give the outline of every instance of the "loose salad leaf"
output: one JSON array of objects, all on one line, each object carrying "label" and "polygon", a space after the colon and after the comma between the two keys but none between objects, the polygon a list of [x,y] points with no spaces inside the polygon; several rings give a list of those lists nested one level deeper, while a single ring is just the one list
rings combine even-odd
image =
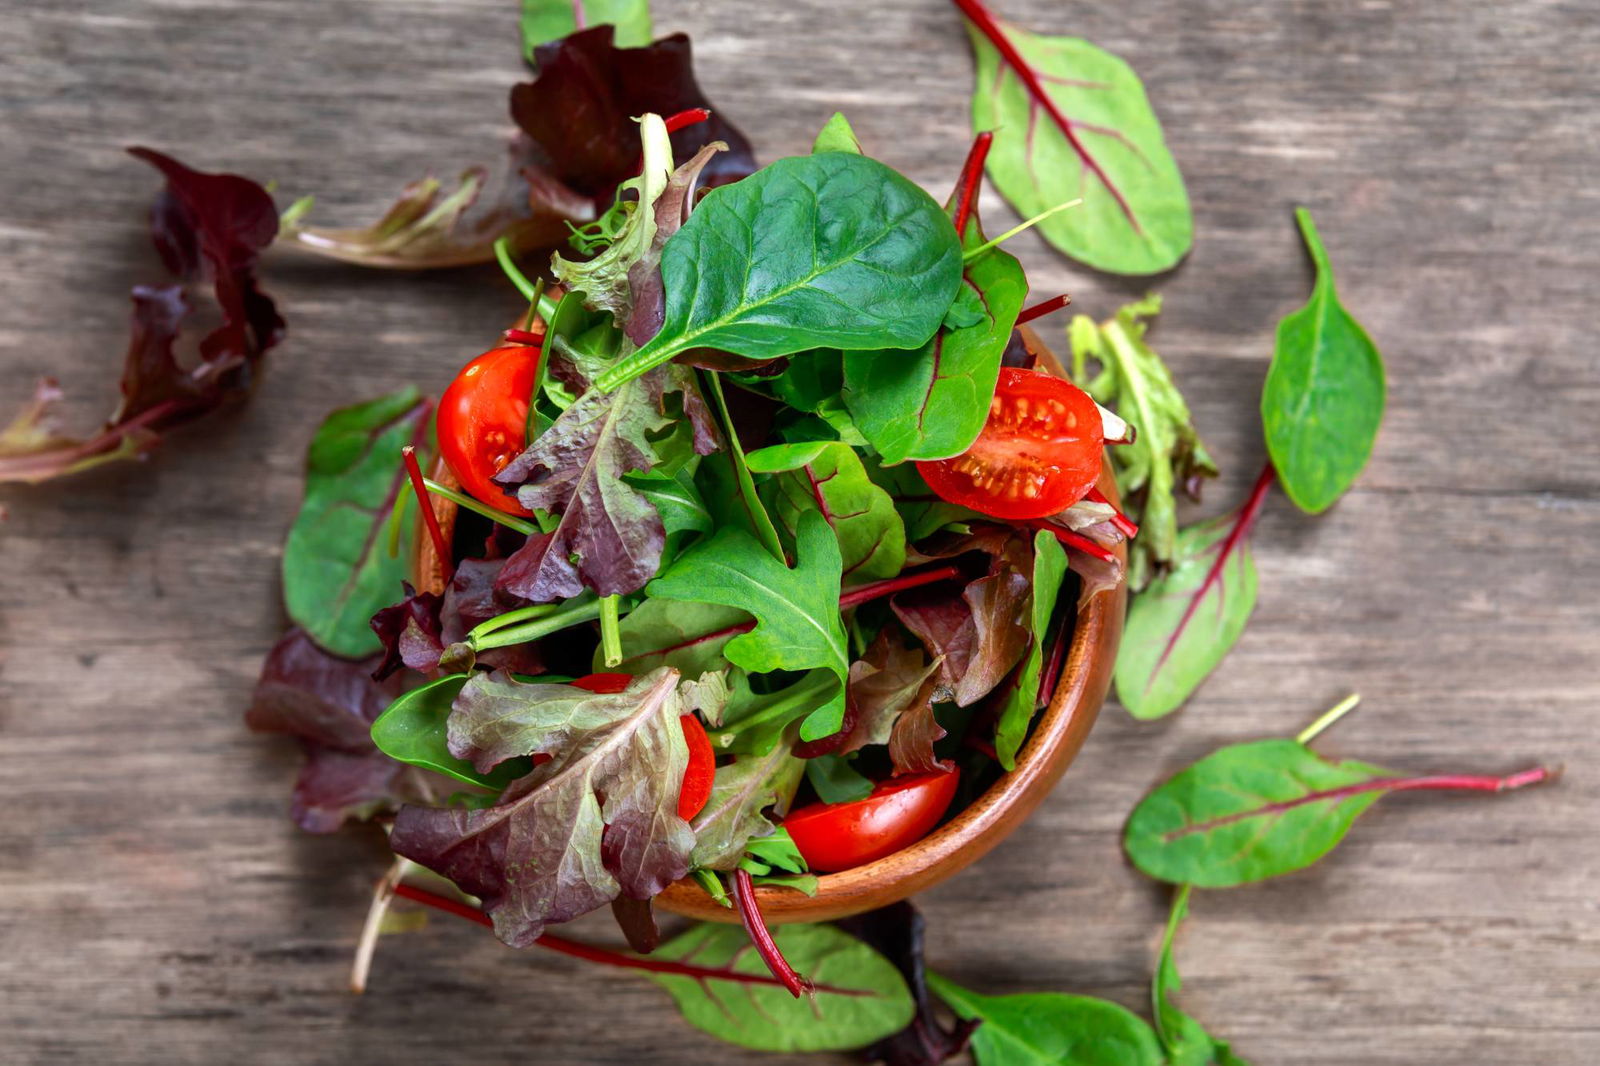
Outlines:
[{"label": "loose salad leaf", "polygon": [[[955,456],[967,450],[978,437],[987,421],[1003,355],[1029,288],[1019,261],[996,247],[963,264],[959,294],[936,333],[916,352],[855,351],[844,353],[844,400],[857,427],[887,465]],[[970,206],[961,240],[967,253],[987,243],[975,208]],[[964,190],[959,186],[946,204],[946,212],[957,221]]]},{"label": "loose salad leaf", "polygon": [[698,188],[702,173],[718,152],[728,150],[724,142],[713,142],[702,147],[696,155],[673,171],[662,191],[649,200],[642,192],[639,202],[652,204],[654,234],[647,249],[628,270],[627,281],[630,291],[631,312],[622,320],[627,337],[636,345],[643,345],[660,330],[665,314],[665,297],[659,269],[660,256],[667,240],[680,229],[692,206],[692,194]]},{"label": "loose salad leaf", "polygon": [[1257,577],[1249,536],[1269,482],[1263,479],[1240,510],[1179,531],[1172,568],[1135,597],[1129,610],[1114,672],[1117,698],[1134,718],[1159,718],[1178,708],[1232,649],[1254,609],[1257,591]]},{"label": "loose salad leaf", "polygon": [[[691,1025],[723,1040],[759,1051],[828,1051],[857,1049],[902,1029],[916,1010],[904,980],[891,962],[855,938],[829,925],[784,925],[772,932],[778,948],[795,969],[806,974],[817,986],[812,996],[796,998],[780,985],[742,983],[659,973],[647,977],[667,990]],[[738,973],[765,974],[766,967],[739,926],[702,923],[663,945],[652,958],[692,961],[699,966],[729,968]]]},{"label": "loose salad leaf", "polygon": [[[562,922],[602,906],[620,894],[646,900],[686,873],[695,837],[675,809],[688,754],[679,720],[678,674],[668,668],[635,680],[624,692],[608,695],[584,694],[581,714],[569,723],[570,700],[542,698],[550,686],[530,685],[519,707],[496,701],[462,702],[450,720],[452,752],[488,771],[518,745],[555,755],[509,787],[494,806],[477,810],[405,806],[398,815],[389,841],[395,852],[449,878],[463,890],[482,899],[500,939],[519,948],[535,942],[547,923]],[[556,736],[569,746],[556,751]]]},{"label": "loose salad leaf", "polygon": [[825,520],[816,513],[801,514],[796,529],[796,564],[792,569],[770,555],[750,534],[739,528],[725,527],[709,539],[693,546],[647,587],[648,596],[728,606],[748,612],[758,620],[754,630],[734,637],[723,648],[728,662],[751,671],[830,669],[841,682],[837,695],[804,719],[800,738],[811,741],[838,730],[845,710],[843,687],[848,669],[847,646],[838,604],[842,564],[837,540]]},{"label": "loose salad leaf", "polygon": [[801,514],[820,513],[837,536],[843,564],[842,581],[847,584],[895,576],[904,567],[906,550],[905,527],[887,492],[870,481],[858,455],[849,445],[839,442],[816,442],[801,444],[774,445],[749,454],[746,462],[753,473],[773,475],[764,486],[763,496],[782,536],[785,547],[792,549]]},{"label": "loose salad leaf", "polygon": [[973,122],[975,131],[993,130],[995,137],[987,171],[1004,197],[1026,219],[1081,196],[1083,205],[1045,218],[1037,226],[1042,235],[1061,251],[1096,269],[1118,274],[1153,274],[1174,266],[1190,250],[1194,225],[1183,180],[1139,79],[1125,61],[1079,38],[1042,36],[996,21],[978,0],[956,0],[967,17],[976,58]]},{"label": "loose salad leaf", "polygon": [[1015,759],[1041,700],[1048,700],[1050,693],[1040,693],[1040,676],[1043,662],[1044,640],[1067,569],[1066,553],[1052,532],[1041,530],[1035,533],[1032,584],[1032,642],[1014,687],[1009,693],[996,727],[994,744],[997,760],[1005,770],[1015,769]]},{"label": "loose salad leaf", "polygon": [[666,297],[664,325],[649,343],[622,359],[597,380],[607,391],[689,350],[709,347],[751,358],[774,358],[825,346],[847,350],[919,347],[937,330],[960,285],[961,250],[952,226],[929,196],[909,180],[876,160],[842,151],[782,159],[732,186],[712,190],[662,251],[661,270]]},{"label": "loose salad leaf", "polygon": [[1383,414],[1386,394],[1385,370],[1381,355],[1362,327],[1338,302],[1332,268],[1309,211],[1298,207],[1295,214],[1308,251],[1316,267],[1316,281],[1308,304],[1279,322],[1274,356],[1262,391],[1261,414],[1268,451],[1287,495],[1301,510],[1319,514],[1348,489],[1369,458]]},{"label": "loose salad leaf", "polygon": [[1074,1066],[1163,1066],[1167,1062],[1154,1032],[1144,1020],[1116,1003],[1091,997],[1052,993],[1041,993],[988,996],[974,993],[937,974],[927,974],[928,987],[961,1018],[981,1021],[972,1035],[971,1047],[978,1066],[1027,1066],[1070,1063]]},{"label": "loose salad leaf", "polygon": [[[147,147],[129,151],[161,172],[167,182],[151,212],[151,237],[174,283],[163,286],[134,286],[129,345],[124,360],[120,406],[100,430],[86,438],[71,437],[58,428],[54,408],[63,395],[55,381],[46,378],[11,423],[0,430],[0,482],[37,483],[150,451],[167,432],[247,396],[259,374],[264,354],[283,339],[284,324],[272,300],[257,288],[255,269],[260,252],[272,242],[279,223],[271,196],[259,184],[237,175],[199,172]],[[195,341],[195,357],[180,363],[176,348],[190,313],[194,281],[209,283],[220,322]]]},{"label": "loose salad leaf", "polygon": [[[1124,511],[1140,528],[1131,544],[1128,577],[1130,590],[1138,591],[1173,564],[1177,551],[1176,491],[1181,490],[1197,501],[1201,479],[1214,477],[1219,473],[1193,426],[1189,409],[1163,360],[1144,341],[1149,320],[1160,312],[1161,298],[1153,294],[1119,309],[1113,318],[1097,325],[1088,315],[1075,315],[1069,329],[1072,353],[1071,379],[1102,405],[1109,406],[1138,429],[1135,439],[1105,452],[1113,466]],[[1100,372],[1090,377],[1089,360],[1098,362]]]},{"label": "loose salad leaf", "polygon": [[608,24],[613,26],[617,45],[623,48],[635,48],[650,45],[653,36],[649,0],[522,0],[520,25],[524,52],[529,62],[536,62],[536,48],[557,41],[589,26]]},{"label": "loose salad leaf", "polygon": [[695,868],[730,870],[739,864],[751,841],[773,834],[775,827],[767,812],[785,813],[804,770],[804,762],[793,755],[787,745],[776,744],[763,755],[741,755],[717,768],[710,799],[691,824],[695,841],[690,860]]},{"label": "loose salad leaf", "polygon": [[830,118],[816,137],[812,149],[813,154],[828,152],[844,152],[854,154],[863,154],[861,144],[849,122],[842,113],[836,112]]},{"label": "loose salad leaf", "polygon": [[1196,1020],[1179,1009],[1174,998],[1182,985],[1175,961],[1173,947],[1178,927],[1187,915],[1191,886],[1183,885],[1176,891],[1162,940],[1157,968],[1152,984],[1152,1002],[1156,1033],[1167,1055],[1170,1066],[1250,1066],[1233,1053],[1228,1043],[1211,1037]]},{"label": "loose salad leaf", "polygon": [[864,1054],[869,1062],[881,1062],[888,1066],[937,1066],[963,1053],[978,1022],[962,1020],[947,1030],[936,1013],[927,988],[924,955],[925,922],[922,916],[910,902],[903,901],[837,922],[838,927],[877,950],[893,963],[906,981],[916,1005],[915,1015],[904,1029],[865,1049]]},{"label": "loose salad leaf", "polygon": [[[284,596],[289,616],[326,650],[352,659],[379,651],[381,640],[368,624],[373,615],[389,604],[407,574],[406,560],[388,555],[384,528],[404,480],[401,447],[418,442],[426,430],[428,409],[415,388],[408,387],[382,397],[333,411],[321,424],[308,449],[305,493],[300,510],[287,538],[282,561]],[[402,519],[402,542],[407,540],[416,516],[413,508]]]},{"label": "loose salad leaf", "polygon": [[1500,792],[1550,780],[1555,775],[1541,767],[1502,778],[1461,775],[1405,777],[1366,762],[1327,760],[1296,740],[1270,739],[1223,747],[1173,776],[1145,797],[1128,818],[1123,847],[1136,867],[1157,880],[1207,887],[1228,887],[1282,875],[1312,864],[1337,845],[1357,817],[1387,792],[1419,790],[1466,790]]}]

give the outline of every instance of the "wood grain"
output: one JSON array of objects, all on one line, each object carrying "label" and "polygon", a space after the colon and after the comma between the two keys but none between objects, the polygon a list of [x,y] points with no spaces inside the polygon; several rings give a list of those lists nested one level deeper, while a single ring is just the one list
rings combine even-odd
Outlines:
[{"label": "wood grain", "polygon": [[[1108,995],[1141,1010],[1166,896],[1119,860],[1120,822],[1147,785],[1221,742],[1291,732],[1353,688],[1367,703],[1324,741],[1326,750],[1419,770],[1509,770],[1544,759],[1568,764],[1563,783],[1504,798],[1404,796],[1379,804],[1335,855],[1311,870],[1253,888],[1200,893],[1180,949],[1187,1006],[1256,1063],[1370,1066],[1599,1062],[1600,852],[1593,829],[1600,741],[1600,448],[1592,286],[1600,264],[1599,22],[1587,5],[1539,0],[1444,4],[1155,0],[1110,6],[1005,0],[999,11],[1039,29],[1081,34],[1126,56],[1145,78],[1196,203],[1198,242],[1187,264],[1157,282],[1168,308],[1152,337],[1172,362],[1225,475],[1202,511],[1239,499],[1263,458],[1255,406],[1276,319],[1303,300],[1310,279],[1289,208],[1313,207],[1350,306],[1389,357],[1391,408],[1372,463],[1354,493],[1318,520],[1272,501],[1257,532],[1262,601],[1238,648],[1179,717],[1141,726],[1109,706],[1070,774],[1034,817],[979,865],[924,896],[933,965],[984,992],[1059,989]],[[292,330],[251,406],[175,439],[148,463],[0,495],[0,796],[0,1061],[27,1063],[817,1062],[743,1053],[686,1028],[656,988],[560,958],[504,949],[461,922],[383,941],[368,996],[344,992],[346,966],[383,848],[369,833],[300,836],[282,816],[295,753],[238,722],[259,662],[278,630],[277,553],[298,498],[302,449],[322,411],[410,380],[435,389],[515,311],[516,297],[486,269],[416,277],[366,274],[283,256],[267,272]],[[411,175],[496,158],[516,56],[512,0],[111,0],[65,5],[0,2],[0,412],[10,413],[42,372],[61,378],[85,427],[112,407],[130,282],[155,276],[141,221],[155,181],[119,149],[136,141],[318,195],[317,219],[363,222]],[[842,106],[872,150],[942,195],[966,150],[970,55],[953,9],[938,1],[657,2],[657,25],[695,34],[702,82],[770,158],[803,149],[830,111]],[[1078,309],[1101,316],[1148,284],[1082,273],[1027,236],[1015,243],[1040,295],[1070,289]],[[986,197],[991,224],[1012,217]]]}]

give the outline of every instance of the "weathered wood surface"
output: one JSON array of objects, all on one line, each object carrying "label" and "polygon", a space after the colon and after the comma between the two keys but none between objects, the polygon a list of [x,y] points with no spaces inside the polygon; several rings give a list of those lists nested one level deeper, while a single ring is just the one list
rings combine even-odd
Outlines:
[{"label": "weathered wood surface", "polygon": [[[1257,887],[1199,894],[1181,950],[1188,1007],[1255,1062],[1352,1065],[1600,1062],[1600,842],[1594,828],[1600,687],[1600,404],[1592,289],[1600,262],[1598,23],[1588,5],[1537,0],[1444,4],[1155,0],[1105,5],[1007,1],[999,9],[1037,28],[1080,33],[1128,57],[1146,79],[1194,197],[1199,237],[1189,262],[1157,285],[1169,302],[1155,337],[1175,367],[1225,474],[1207,508],[1237,500],[1263,458],[1255,405],[1276,319],[1303,299],[1310,274],[1291,224],[1291,204],[1314,207],[1350,305],[1381,343],[1391,367],[1391,409],[1370,469],[1333,513],[1313,521],[1275,499],[1258,530],[1261,606],[1235,653],[1180,717],[1140,727],[1112,708],[1053,800],[983,864],[923,899],[934,966],[982,990],[1075,989],[1142,1006],[1166,895],[1122,864],[1120,822],[1148,784],[1220,743],[1292,730],[1354,688],[1368,703],[1324,742],[1327,749],[1421,770],[1509,770],[1543,759],[1568,764],[1562,784],[1501,799],[1407,796],[1379,805],[1336,855],[1310,871]],[[490,269],[424,277],[382,276],[282,257],[267,272],[292,328],[253,404],[236,417],[178,437],[149,463],[0,495],[11,514],[0,534],[0,1060],[10,1063],[773,1063],[688,1030],[654,987],[553,956],[514,953],[451,921],[383,944],[369,995],[345,993],[346,963],[383,850],[369,832],[310,839],[283,819],[291,746],[246,734],[238,720],[261,657],[278,631],[277,552],[298,497],[302,448],[322,411],[408,380],[436,388],[513,313],[517,301]],[[141,224],[153,177],[119,150],[139,141],[318,195],[321,220],[362,222],[410,175],[497,157],[506,85],[518,75],[512,1],[101,0],[91,4],[0,4],[0,415],[9,415],[38,373],[60,376],[85,425],[111,407],[129,283],[152,270]],[[970,55],[954,10],[939,1],[657,2],[658,26],[695,34],[703,83],[769,157],[801,150],[828,113],[842,105],[874,151],[942,193],[966,149]],[[1087,275],[1028,236],[1015,243],[1042,295],[1069,288],[1079,309],[1102,315],[1146,284]]]}]

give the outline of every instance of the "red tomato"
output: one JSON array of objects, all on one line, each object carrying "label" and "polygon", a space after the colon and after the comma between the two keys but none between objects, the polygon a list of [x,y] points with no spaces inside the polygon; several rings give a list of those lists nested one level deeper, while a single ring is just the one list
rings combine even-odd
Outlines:
[{"label": "red tomato", "polygon": [[840,871],[878,860],[919,840],[936,825],[953,800],[960,772],[954,771],[892,778],[877,785],[866,799],[839,804],[814,803],[792,812],[782,821],[810,868],[826,872]]},{"label": "red tomato", "polygon": [[1012,520],[1040,518],[1060,512],[1084,497],[1100,476],[1104,433],[1099,412],[1092,398],[1071,383],[1043,372],[1004,366],[983,432],[967,451],[949,459],[917,462],[918,470],[936,494],[949,501],[995,517]]},{"label": "red tomato", "polygon": [[465,491],[482,502],[513,514],[527,516],[529,512],[490,479],[526,447],[526,429],[529,401],[538,376],[540,348],[515,344],[490,350],[468,363],[441,396],[437,416],[439,451]]},{"label": "red tomato", "polygon": [[[709,737],[697,716],[690,714],[680,716],[680,723],[688,749],[689,759],[682,782],[678,807],[678,815],[686,821],[690,820],[704,808],[710,797],[715,774],[715,756]],[[631,675],[620,673],[599,673],[576,678],[570,684],[596,693],[609,694],[623,691],[635,679]]]}]

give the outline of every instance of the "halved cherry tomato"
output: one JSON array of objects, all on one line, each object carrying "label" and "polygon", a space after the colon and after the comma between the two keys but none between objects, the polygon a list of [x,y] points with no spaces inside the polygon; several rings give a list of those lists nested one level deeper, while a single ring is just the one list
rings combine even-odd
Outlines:
[{"label": "halved cherry tomato", "polygon": [[531,346],[513,345],[492,349],[469,362],[442,395],[436,415],[440,453],[467,493],[484,503],[519,516],[530,514],[514,498],[490,479],[526,447],[526,426],[530,396],[537,380],[541,349]]},{"label": "halved cherry tomato", "polygon": [[840,871],[880,859],[919,840],[936,825],[953,800],[960,772],[954,771],[892,778],[877,785],[869,796],[861,800],[837,804],[813,803],[790,813],[782,822],[810,868],[826,872]]},{"label": "halved cherry tomato", "polygon": [[[680,716],[680,724],[688,747],[689,759],[682,782],[678,807],[678,815],[687,822],[701,811],[709,800],[715,775],[715,758],[712,746],[704,727],[695,714]],[[634,679],[631,675],[620,673],[598,673],[573,679],[572,685],[597,693],[611,694],[623,691]]]},{"label": "halved cherry tomato", "polygon": [[963,454],[947,459],[917,462],[917,468],[934,492],[948,501],[996,517],[1013,520],[1040,518],[1058,513],[1082,498],[1099,478],[1104,447],[1102,421],[1096,404],[1085,392],[1063,379],[1038,371],[1007,367],[1002,369],[986,425],[976,442]]}]

